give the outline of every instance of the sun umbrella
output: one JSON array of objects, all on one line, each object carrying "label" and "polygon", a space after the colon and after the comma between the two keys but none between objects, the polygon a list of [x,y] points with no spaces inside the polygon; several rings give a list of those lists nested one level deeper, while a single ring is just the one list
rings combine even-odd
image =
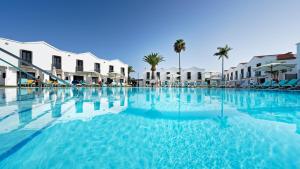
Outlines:
[{"label": "sun umbrella", "polygon": [[260,66],[256,68],[253,69],[256,71],[264,71],[270,73],[271,73],[272,76],[274,73],[286,70],[286,71],[290,71],[294,68],[295,68],[296,65],[294,64],[290,64],[286,63],[274,62],[276,63],[271,63]]},{"label": "sun umbrella", "polygon": [[121,74],[114,72],[109,72],[108,75],[109,78],[114,79],[115,82],[117,79],[118,78],[122,77],[121,76]]}]

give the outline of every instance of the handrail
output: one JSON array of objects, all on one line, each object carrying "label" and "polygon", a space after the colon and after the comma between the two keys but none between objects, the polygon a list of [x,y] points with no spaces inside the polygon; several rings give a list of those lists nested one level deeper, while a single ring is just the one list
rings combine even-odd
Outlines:
[{"label": "handrail", "polygon": [[49,71],[44,70],[37,66],[24,60],[10,52],[2,48],[0,48],[0,52],[1,50],[2,52],[7,54],[14,58],[19,60],[21,62],[33,67],[38,70],[60,81],[69,86],[70,84],[71,86],[71,84],[60,78],[56,76],[51,73],[47,72]]},{"label": "handrail", "polygon": [[[1,58],[0,59],[0,60],[11,66],[20,71],[24,73],[28,76],[36,80],[38,78],[36,78],[32,75],[21,69],[14,65],[9,62],[8,62],[5,60]],[[42,83],[44,83],[43,81]]]}]

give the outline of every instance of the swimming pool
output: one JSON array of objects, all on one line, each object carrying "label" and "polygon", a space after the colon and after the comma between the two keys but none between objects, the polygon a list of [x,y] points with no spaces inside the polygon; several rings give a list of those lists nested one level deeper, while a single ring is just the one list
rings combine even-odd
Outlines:
[{"label": "swimming pool", "polygon": [[300,93],[268,91],[221,89],[165,88],[105,88],[101,89],[87,88],[72,89],[68,88],[58,89],[24,89],[9,88],[0,90],[0,168],[44,168],[177,168],[300,168]]}]

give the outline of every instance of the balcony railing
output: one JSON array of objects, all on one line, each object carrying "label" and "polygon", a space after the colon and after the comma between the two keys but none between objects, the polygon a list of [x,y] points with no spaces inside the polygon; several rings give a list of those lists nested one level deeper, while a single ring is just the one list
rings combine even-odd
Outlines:
[{"label": "balcony railing", "polygon": [[52,64],[52,68],[53,67],[56,69],[61,69],[62,65],[61,67],[61,64]]},{"label": "balcony railing", "polygon": [[255,77],[260,77],[261,76],[261,72],[255,72]]},{"label": "balcony railing", "polygon": [[247,72],[247,76],[245,77],[250,78],[251,77],[251,73],[249,72]]},{"label": "balcony railing", "polygon": [[83,66],[76,66],[76,71],[83,71]]}]

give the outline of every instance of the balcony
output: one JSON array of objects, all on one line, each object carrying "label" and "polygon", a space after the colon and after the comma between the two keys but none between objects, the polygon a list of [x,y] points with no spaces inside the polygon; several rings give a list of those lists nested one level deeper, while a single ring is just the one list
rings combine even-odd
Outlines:
[{"label": "balcony", "polygon": [[61,69],[62,65],[61,67],[61,64],[52,64],[52,68],[59,69]]},{"label": "balcony", "polygon": [[261,72],[260,71],[256,71],[258,72],[255,72],[255,77],[260,77],[261,76]]},{"label": "balcony", "polygon": [[82,72],[83,70],[83,66],[76,66],[76,71],[78,72]]},{"label": "balcony", "polygon": [[244,79],[244,74],[240,74],[240,79]]},{"label": "balcony", "polygon": [[248,71],[246,77],[249,78],[251,78],[251,73],[249,72]]}]

